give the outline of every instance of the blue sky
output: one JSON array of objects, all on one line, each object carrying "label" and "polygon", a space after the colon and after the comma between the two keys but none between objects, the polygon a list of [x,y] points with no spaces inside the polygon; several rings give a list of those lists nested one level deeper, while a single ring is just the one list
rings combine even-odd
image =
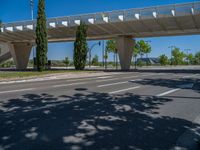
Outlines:
[{"label": "blue sky", "polygon": [[[159,5],[172,4],[177,3],[194,2],[200,0],[56,0],[58,1],[52,0],[46,0],[46,13],[48,18],[53,17],[73,15],[96,12],[116,10],[122,9],[143,7]],[[152,47],[152,52],[149,56],[156,57],[164,53],[170,57],[170,49],[168,49],[169,45],[174,45],[183,49],[191,49],[191,52],[194,53],[200,50],[200,43],[199,45],[200,38],[200,34],[195,36],[190,36],[168,37],[164,37],[146,38],[143,40],[150,40]],[[29,20],[31,19],[30,8],[30,0],[1,0],[0,19],[4,22],[12,22],[16,21]],[[73,43],[50,43],[49,46],[49,54],[48,52],[49,59],[55,59],[53,60],[62,59],[67,56],[72,58],[73,54]],[[101,57],[102,50],[102,46],[96,46],[93,51],[91,55],[99,54]],[[37,8],[37,4],[38,0],[34,0],[35,4],[34,9],[34,16],[36,19]],[[90,41],[88,46],[90,46],[97,41]],[[114,58],[110,54],[109,59],[111,60]],[[102,59],[100,56],[100,60]]]}]

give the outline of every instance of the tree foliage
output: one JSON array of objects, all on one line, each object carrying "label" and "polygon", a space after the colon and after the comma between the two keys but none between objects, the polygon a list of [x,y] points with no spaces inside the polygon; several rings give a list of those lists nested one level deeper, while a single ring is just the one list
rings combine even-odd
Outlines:
[{"label": "tree foliage", "polygon": [[133,57],[137,58],[139,53],[139,51],[138,46],[135,45],[133,49]]},{"label": "tree foliage", "polygon": [[67,68],[69,66],[70,62],[69,58],[67,56],[64,61],[63,61]]},{"label": "tree foliage", "polygon": [[195,62],[194,55],[192,54],[187,54],[189,55],[185,55],[186,59],[188,63],[188,65],[194,64]]},{"label": "tree foliage", "polygon": [[108,40],[106,43],[106,52],[110,53],[114,53],[114,62],[116,63],[114,63],[117,69],[117,63],[118,65],[117,58],[117,53],[118,53],[116,40]]},{"label": "tree foliage", "polygon": [[184,63],[184,59],[185,55],[184,52],[182,52],[179,48],[175,47],[172,51],[172,64],[175,65],[182,65]]},{"label": "tree foliage", "polygon": [[141,59],[144,54],[148,54],[151,53],[151,49],[152,51],[151,46],[148,42],[143,41],[145,40],[139,40],[141,41],[137,41],[135,46],[134,51],[138,53],[136,54],[139,54],[141,57]]},{"label": "tree foliage", "polygon": [[36,51],[37,67],[38,71],[42,71],[45,70],[46,65],[47,61],[48,42],[47,35],[46,21],[45,6],[45,0],[39,0],[38,7],[37,25],[36,28],[36,46],[37,44]]},{"label": "tree foliage", "polygon": [[99,59],[98,55],[95,55],[93,59],[92,60],[92,65],[97,66],[99,65]]},{"label": "tree foliage", "polygon": [[86,37],[87,39],[87,26],[83,23],[81,22],[80,26],[78,26],[76,34],[76,39],[74,43],[74,58],[73,56],[75,68],[77,70],[83,70],[85,67],[87,59],[88,47]]},{"label": "tree foliage", "polygon": [[195,56],[195,64],[199,64],[200,66],[200,51],[196,53]]},{"label": "tree foliage", "polygon": [[164,66],[168,65],[169,61],[168,62],[168,57],[167,56],[163,54],[163,56],[162,54],[159,58],[159,61],[162,66]]},{"label": "tree foliage", "polygon": [[108,40],[106,43],[106,51],[109,53],[115,53],[116,55],[117,51],[117,45],[115,40]]}]

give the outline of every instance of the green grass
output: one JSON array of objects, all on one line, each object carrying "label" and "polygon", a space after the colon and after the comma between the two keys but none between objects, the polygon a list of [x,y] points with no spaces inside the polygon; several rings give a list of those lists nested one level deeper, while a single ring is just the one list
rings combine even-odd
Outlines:
[{"label": "green grass", "polygon": [[49,71],[45,71],[41,72],[33,71],[10,71],[0,72],[0,80],[7,79],[15,79],[24,78],[39,77],[47,75],[57,74],[64,73],[81,73],[86,72],[84,73],[89,72],[89,73],[94,72],[96,71],[84,71],[68,70],[53,70]]}]

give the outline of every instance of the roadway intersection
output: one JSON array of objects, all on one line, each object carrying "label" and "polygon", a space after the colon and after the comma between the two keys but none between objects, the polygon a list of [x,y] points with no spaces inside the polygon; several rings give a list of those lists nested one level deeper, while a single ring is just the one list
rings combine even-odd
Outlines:
[{"label": "roadway intersection", "polygon": [[70,149],[74,150],[79,149],[106,149],[117,149],[172,149],[176,147],[193,148],[197,148],[196,141],[198,137],[197,132],[200,127],[200,91],[199,86],[200,74],[195,73],[191,74],[187,73],[165,73],[143,72],[127,72],[125,73],[110,73],[110,75],[86,78],[53,80],[45,81],[4,84],[0,85],[0,149],[66,149]]}]

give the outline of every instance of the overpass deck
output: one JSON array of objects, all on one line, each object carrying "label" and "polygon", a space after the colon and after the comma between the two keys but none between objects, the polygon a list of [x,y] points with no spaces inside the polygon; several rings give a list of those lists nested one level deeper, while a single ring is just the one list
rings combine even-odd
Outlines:
[{"label": "overpass deck", "polygon": [[[157,37],[162,36],[185,35],[191,35],[200,33],[200,2],[196,2],[192,3],[189,3],[170,5],[152,7],[113,11],[109,12],[104,12],[72,16],[53,18],[47,19],[48,35],[49,42],[70,41],[74,41],[76,29],[81,21],[86,23],[88,26],[88,40],[97,39],[107,39],[116,37],[121,36],[127,36],[135,38],[142,37]],[[34,31],[36,27],[36,20],[31,21],[27,21],[8,23],[2,25],[1,29],[0,38],[0,42],[27,42],[34,41],[35,37]]]}]

